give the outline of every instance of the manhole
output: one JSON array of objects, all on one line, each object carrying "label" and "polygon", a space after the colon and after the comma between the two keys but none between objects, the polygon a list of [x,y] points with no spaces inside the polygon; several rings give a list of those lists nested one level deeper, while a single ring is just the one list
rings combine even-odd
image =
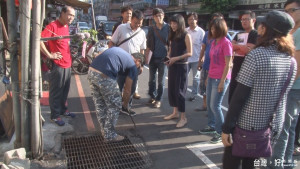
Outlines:
[{"label": "manhole", "polygon": [[74,138],[65,138],[63,142],[63,148],[65,149],[67,158],[67,165],[68,169],[136,169],[149,168],[151,165],[151,161],[145,147],[143,143],[137,139],[130,139],[130,140],[126,137],[122,142],[110,143],[104,143],[102,136],[98,135],[88,136]]}]

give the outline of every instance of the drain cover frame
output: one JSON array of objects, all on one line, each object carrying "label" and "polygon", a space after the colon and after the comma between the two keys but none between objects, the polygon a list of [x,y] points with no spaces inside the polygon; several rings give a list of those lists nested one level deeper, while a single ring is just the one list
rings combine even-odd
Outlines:
[{"label": "drain cover frame", "polygon": [[67,161],[67,169],[81,169],[85,168],[90,169],[94,168],[113,169],[137,169],[150,168],[152,164],[149,154],[142,140],[137,137],[130,137],[128,134],[122,142],[109,143],[105,143],[102,136],[98,134],[88,134],[90,135],[72,136],[63,136],[62,147],[64,152],[65,150]]}]

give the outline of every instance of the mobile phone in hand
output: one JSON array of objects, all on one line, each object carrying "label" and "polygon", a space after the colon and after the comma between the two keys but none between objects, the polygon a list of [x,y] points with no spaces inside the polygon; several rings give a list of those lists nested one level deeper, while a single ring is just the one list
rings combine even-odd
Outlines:
[{"label": "mobile phone in hand", "polygon": [[170,58],[166,57],[164,58],[164,62],[166,62],[170,60],[168,59]]}]

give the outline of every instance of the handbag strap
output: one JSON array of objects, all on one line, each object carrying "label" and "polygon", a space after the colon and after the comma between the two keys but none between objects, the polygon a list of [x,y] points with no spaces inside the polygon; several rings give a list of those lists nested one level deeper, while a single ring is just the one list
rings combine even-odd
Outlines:
[{"label": "handbag strap", "polygon": [[152,26],[154,30],[155,33],[162,42],[167,46],[168,46],[167,42],[164,40],[162,38],[157,30],[155,26]]},{"label": "handbag strap", "polygon": [[290,80],[291,80],[294,68],[295,59],[292,57],[290,67],[290,69],[287,80],[286,81],[280,94],[280,97],[277,103],[276,104],[274,114],[275,114],[277,109],[278,109],[280,102],[283,98],[284,94],[288,87]]},{"label": "handbag strap", "polygon": [[142,29],[140,27],[140,30],[136,32],[136,33],[125,39],[117,45],[116,46],[118,47],[124,43],[132,38],[138,34]]}]

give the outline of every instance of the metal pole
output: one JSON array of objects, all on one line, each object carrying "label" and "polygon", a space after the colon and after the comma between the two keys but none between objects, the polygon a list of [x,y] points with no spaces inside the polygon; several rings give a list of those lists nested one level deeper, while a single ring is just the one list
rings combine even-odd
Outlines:
[{"label": "metal pole", "polygon": [[94,9],[93,0],[91,0],[91,6],[92,14],[93,26],[94,30],[96,30],[95,17],[94,13]]},{"label": "metal pole", "polygon": [[19,85],[19,79],[18,75],[19,71],[18,61],[17,46],[17,26],[16,22],[17,20],[16,15],[16,11],[14,1],[7,1],[7,11],[9,42],[9,48],[10,54],[11,74],[12,88],[13,108],[14,119],[15,131],[16,139],[14,143],[14,148],[20,148],[21,146],[21,124],[20,107],[20,103],[19,94],[20,90]]},{"label": "metal pole", "polygon": [[40,103],[39,96],[40,89],[39,91],[40,85],[39,80],[41,68],[40,67],[41,63],[40,62],[40,36],[41,32],[40,28],[41,8],[41,4],[40,0],[33,0],[33,5],[34,7],[32,11],[32,44],[31,48],[32,52],[32,69],[31,76],[32,94],[32,98],[31,131],[31,147],[33,158],[36,158],[42,155],[43,151],[42,150],[42,140],[41,124]]},{"label": "metal pole", "polygon": [[31,16],[30,5],[30,0],[23,0],[19,2],[21,2],[20,10],[21,26],[20,24],[21,30],[21,64],[21,71],[22,69],[21,78],[21,137],[22,145],[28,152],[30,149],[30,132],[29,127],[30,121],[28,108],[29,106],[28,102],[29,100],[28,94],[29,88],[29,82],[28,78],[29,74],[28,72],[29,64],[29,60],[30,28],[30,20]]}]

